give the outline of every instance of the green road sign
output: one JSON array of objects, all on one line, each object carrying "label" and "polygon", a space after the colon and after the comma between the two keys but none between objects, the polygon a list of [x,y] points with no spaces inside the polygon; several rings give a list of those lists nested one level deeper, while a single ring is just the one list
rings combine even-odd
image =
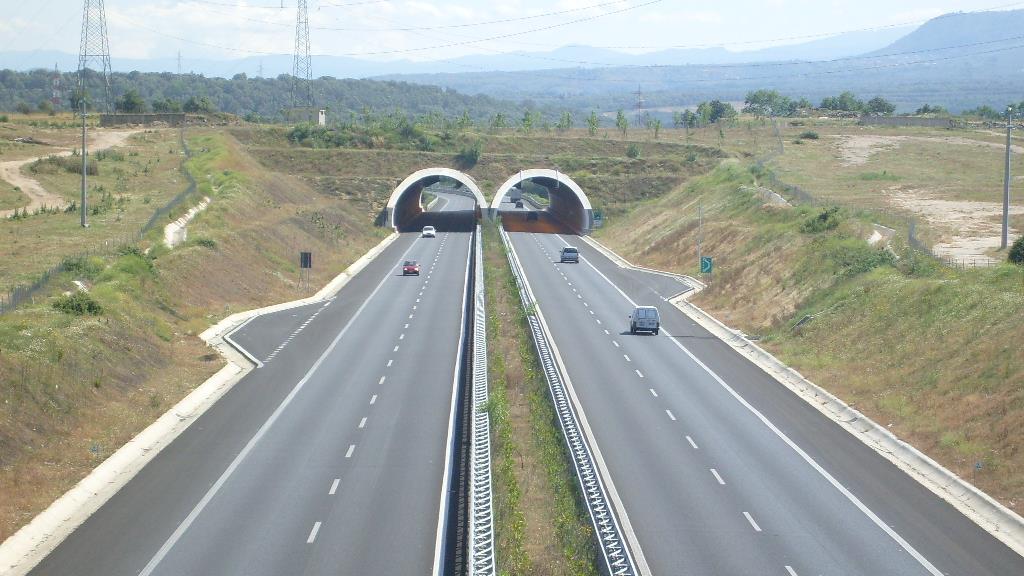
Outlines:
[{"label": "green road sign", "polygon": [[708,274],[712,273],[713,267],[713,258],[710,256],[702,256],[700,260],[700,272],[703,274]]}]

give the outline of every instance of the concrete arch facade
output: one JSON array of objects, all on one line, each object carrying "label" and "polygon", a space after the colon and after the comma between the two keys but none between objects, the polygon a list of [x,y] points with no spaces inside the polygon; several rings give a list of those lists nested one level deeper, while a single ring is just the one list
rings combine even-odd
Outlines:
[{"label": "concrete arch facade", "polygon": [[385,225],[397,230],[402,221],[403,217],[408,217],[410,211],[419,212],[419,201],[414,199],[418,199],[423,189],[437,182],[442,178],[450,178],[462,184],[475,198],[477,214],[489,204],[480,189],[471,176],[460,171],[442,167],[433,167],[416,171],[403,180],[393,191],[387,204]]},{"label": "concrete arch facade", "polygon": [[496,218],[503,198],[512,187],[526,180],[531,180],[548,188],[550,203],[548,210],[552,215],[581,235],[589,234],[593,225],[593,211],[591,203],[581,187],[565,174],[553,169],[529,169],[517,173],[504,182],[497,190],[490,204],[489,214],[490,218]]}]

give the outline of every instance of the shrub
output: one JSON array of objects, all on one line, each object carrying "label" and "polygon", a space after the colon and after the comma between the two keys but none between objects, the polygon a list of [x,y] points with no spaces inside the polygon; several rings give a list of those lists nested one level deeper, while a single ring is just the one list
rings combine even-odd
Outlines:
[{"label": "shrub", "polygon": [[1024,236],[1020,236],[1012,245],[1008,254],[1008,261],[1015,264],[1024,265]]},{"label": "shrub", "polygon": [[819,134],[814,131],[803,131],[799,136],[800,139],[817,140],[819,139]]},{"label": "shrub", "polygon": [[93,278],[103,270],[103,263],[101,259],[84,256],[79,256],[75,257],[70,257],[63,260],[62,265],[63,269],[71,274],[88,278]]},{"label": "shrub", "polygon": [[824,210],[818,215],[810,217],[801,224],[800,228],[801,232],[808,233],[816,233],[834,229],[839,225],[840,221],[838,213],[839,207],[831,207]]},{"label": "shrub", "polygon": [[215,240],[209,238],[202,237],[194,240],[196,245],[215,250],[217,249],[217,244]]},{"label": "shrub", "polygon": [[103,311],[102,306],[92,298],[92,296],[85,292],[78,291],[67,295],[63,295],[57,298],[53,303],[53,308],[65,313],[77,315],[100,315]]},{"label": "shrub", "polygon": [[4,123],[9,122],[9,117],[6,115],[0,115],[0,123]]},{"label": "shrub", "polygon": [[456,156],[456,163],[463,169],[469,169],[475,166],[479,159],[481,153],[480,144],[474,144],[471,146],[461,148],[459,152]]},{"label": "shrub", "polygon": [[641,151],[638,145],[634,143],[630,143],[627,148],[626,155],[630,158],[635,159],[639,157],[641,153]]}]

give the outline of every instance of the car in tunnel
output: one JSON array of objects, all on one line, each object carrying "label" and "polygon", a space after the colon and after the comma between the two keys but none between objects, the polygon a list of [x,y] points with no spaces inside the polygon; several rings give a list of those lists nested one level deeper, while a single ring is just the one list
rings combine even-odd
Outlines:
[{"label": "car in tunnel", "polygon": [[413,260],[407,260],[403,263],[402,272],[403,276],[408,275],[419,275],[420,271],[420,267],[417,261]]}]

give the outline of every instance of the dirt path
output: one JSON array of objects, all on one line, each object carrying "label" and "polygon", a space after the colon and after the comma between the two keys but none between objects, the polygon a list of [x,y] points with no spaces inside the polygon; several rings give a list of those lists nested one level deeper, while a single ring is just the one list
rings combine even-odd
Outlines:
[{"label": "dirt path", "polygon": [[[72,154],[71,150],[58,148],[56,153],[40,157],[4,162],[0,162],[0,179],[21,190],[29,199],[29,204],[18,209],[26,209],[31,212],[44,207],[55,207],[62,209],[67,206],[67,202],[60,196],[46,190],[34,179],[24,174],[21,168],[46,156],[68,156]],[[90,150],[97,151],[123,145],[130,136],[141,131],[141,129],[129,130],[94,132],[90,142]],[[17,209],[0,210],[0,219],[5,219],[12,215]]]},{"label": "dirt path", "polygon": [[[940,137],[910,136],[858,135],[840,135],[836,137],[838,141],[840,162],[844,166],[856,166],[866,164],[874,154],[892,150],[909,141],[931,143],[942,143],[954,145],[983,147],[1005,149],[1005,144],[997,143],[957,136]],[[1024,154],[1024,146],[1013,144],[1010,149],[1016,154]]]},{"label": "dirt path", "polygon": [[[944,232],[942,241],[935,244],[932,249],[938,256],[957,260],[987,264],[995,260],[989,254],[998,249],[1001,241],[1002,219],[1002,204],[993,202],[939,200],[926,191],[893,187],[886,191],[892,204],[918,214],[936,229]],[[1024,215],[1024,207],[1010,205],[1010,215]],[[1019,233],[1011,228],[1011,238]]]}]

